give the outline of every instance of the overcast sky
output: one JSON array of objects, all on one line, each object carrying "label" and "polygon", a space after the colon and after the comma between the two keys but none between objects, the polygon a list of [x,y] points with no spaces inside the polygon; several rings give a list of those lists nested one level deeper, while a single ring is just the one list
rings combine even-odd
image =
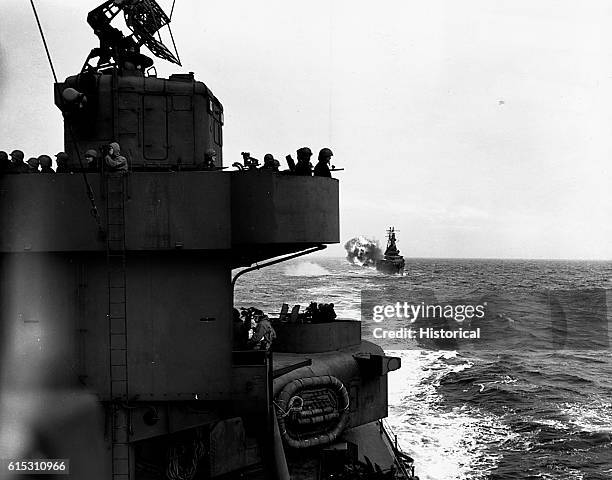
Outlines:
[{"label": "overcast sky", "polygon": [[[157,60],[158,74],[193,71],[225,105],[225,163],[240,160],[241,150],[260,158],[269,151],[280,159],[304,145],[316,151],[327,145],[334,151],[333,163],[347,170],[340,172],[342,242],[361,234],[384,240],[384,231],[390,224],[399,229],[400,248],[407,257],[575,258],[612,259],[612,4],[605,1],[442,1],[410,2],[405,0],[365,1],[231,1],[177,0],[172,25],[183,68]],[[52,101],[52,78],[29,4],[27,0],[1,0],[0,19],[0,150],[24,149],[26,157],[62,150],[61,116]],[[97,40],[86,21],[86,13],[99,4],[98,0],[40,0],[36,1],[59,78],[77,73]],[[329,254],[342,254],[341,246],[329,248]],[[169,12],[171,0],[158,2]]]}]

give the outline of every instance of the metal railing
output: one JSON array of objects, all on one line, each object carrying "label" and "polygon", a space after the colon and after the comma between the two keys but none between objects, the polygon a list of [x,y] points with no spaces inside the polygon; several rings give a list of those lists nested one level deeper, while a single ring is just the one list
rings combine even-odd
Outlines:
[{"label": "metal railing", "polygon": [[415,478],[415,468],[413,464],[403,457],[407,455],[400,450],[398,443],[398,438],[389,425],[381,419],[379,423],[381,433],[384,434],[387,440],[392,447],[393,450],[394,462],[403,478],[408,480]]}]

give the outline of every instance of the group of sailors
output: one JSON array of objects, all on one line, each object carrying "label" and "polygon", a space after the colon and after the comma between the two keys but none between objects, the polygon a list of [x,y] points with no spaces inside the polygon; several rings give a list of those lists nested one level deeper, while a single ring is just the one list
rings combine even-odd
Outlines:
[{"label": "group of sailors", "polygon": [[[233,308],[233,315],[234,347],[239,350],[245,349],[269,350],[277,336],[271,320],[262,310],[254,307],[245,308],[243,306],[240,310]],[[311,302],[304,312],[300,313],[300,305],[295,305],[290,315],[288,311],[288,305],[284,304],[278,318],[273,321],[278,324],[287,323],[329,323],[335,321],[337,317],[333,303],[323,303]]]},{"label": "group of sailors", "polygon": [[[52,169],[52,160],[50,156],[44,154],[37,157],[30,157],[26,162],[23,151],[19,150],[13,150],[9,156],[5,151],[0,151],[0,174],[43,173],[71,173],[76,170],[69,166],[71,162],[66,152],[60,152],[55,155],[56,159],[56,169]],[[84,162],[82,170],[86,172],[99,172],[103,163],[105,171],[127,171],[128,167],[127,161],[125,157],[121,155],[120,146],[117,142],[112,142],[103,148],[101,157],[96,150],[92,149],[87,150],[84,155]]]},{"label": "group of sailors", "polygon": [[288,155],[287,160],[291,170],[294,174],[304,176],[310,176],[314,174],[314,176],[327,177],[331,178],[330,164],[333,153],[330,148],[324,148],[319,151],[317,164],[313,167],[310,160],[313,154],[309,147],[303,147],[297,150],[297,163],[295,163],[295,168],[291,168],[292,160]]},{"label": "group of sailors", "polygon": [[[301,176],[318,176],[331,178],[331,173],[330,164],[333,154],[332,150],[326,147],[320,150],[318,156],[318,160],[315,166],[311,163],[311,158],[313,154],[309,147],[303,147],[297,150],[297,162],[289,155],[285,156],[289,170],[283,172]],[[249,153],[242,152],[244,164],[236,163],[232,165],[242,170],[267,170],[275,172],[280,172],[280,163],[272,154],[268,153],[264,156],[263,166],[259,167],[259,160],[251,157]],[[213,155],[215,150],[212,150]]]},{"label": "group of sailors", "polygon": [[270,321],[269,317],[260,310],[253,307],[247,308],[241,308],[242,312],[235,308],[233,310],[234,348],[239,349],[270,350],[273,342],[276,338],[276,333]]},{"label": "group of sailors", "polygon": [[[50,156],[44,154],[37,157],[30,157],[26,163],[23,151],[14,149],[9,156],[5,151],[0,151],[0,174],[11,173],[70,173],[76,170],[88,172],[113,171],[128,171],[128,161],[121,153],[120,145],[115,141],[102,148],[101,156],[95,149],[90,149],[85,152],[82,168],[74,169],[67,153],[63,152],[56,153],[56,170],[52,168],[52,160]],[[288,154],[286,158],[289,169],[286,173],[301,176],[310,176],[331,177],[330,163],[333,152],[328,147],[320,150],[317,163],[314,167],[311,162],[312,152],[309,147],[303,147],[297,150],[297,162]],[[268,153],[264,156],[264,162],[260,168],[258,160],[243,152],[244,165],[239,163],[232,164],[241,170],[266,170],[274,172],[280,172],[280,163],[272,154]],[[216,153],[215,149],[208,149],[205,154],[203,162],[198,165],[199,170],[219,170],[225,168],[217,166]]]},{"label": "group of sailors", "polygon": [[50,156],[44,154],[37,157],[30,157],[26,162],[24,152],[20,150],[13,150],[9,155],[4,151],[0,151],[0,174],[40,173],[64,173],[68,172],[66,165],[68,157],[65,152],[59,152],[56,156],[57,169],[53,171],[52,164],[52,160]]}]

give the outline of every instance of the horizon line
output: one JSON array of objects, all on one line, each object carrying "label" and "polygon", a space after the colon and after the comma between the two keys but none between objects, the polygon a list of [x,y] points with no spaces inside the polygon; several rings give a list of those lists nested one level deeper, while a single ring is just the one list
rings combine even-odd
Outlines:
[{"label": "horizon line", "polygon": [[[514,257],[424,257],[426,256],[418,257],[410,257],[404,256],[405,261],[412,260],[510,260],[533,261],[581,261],[604,262],[612,262],[612,259],[598,258],[546,258],[542,257],[538,258]],[[326,256],[329,258],[341,258],[346,259],[346,255],[327,255],[319,253],[319,256]]]}]

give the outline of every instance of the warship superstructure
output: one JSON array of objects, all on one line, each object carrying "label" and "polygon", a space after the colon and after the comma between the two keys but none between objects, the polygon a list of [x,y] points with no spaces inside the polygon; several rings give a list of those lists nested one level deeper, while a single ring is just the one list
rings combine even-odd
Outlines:
[{"label": "warship superstructure", "polygon": [[[10,457],[70,459],[70,478],[117,480],[241,479],[414,478],[411,459],[400,452],[380,420],[387,416],[387,373],[400,367],[400,359],[385,355],[381,348],[361,338],[361,322],[337,320],[312,324],[278,318],[272,351],[237,348],[233,324],[233,285],[257,263],[257,268],[316,251],[339,241],[338,179],[254,171],[222,171],[223,106],[207,86],[189,72],[158,79],[149,58],[139,52],[144,45],[156,56],[177,64],[178,58],[154,36],[170,22],[154,0],[109,0],[87,16],[101,44],[88,57],[80,73],[55,84],[55,101],[63,116],[69,174],[5,175],[0,179],[1,265],[2,415],[11,417],[15,441]],[[84,171],[82,152],[118,141],[129,163],[129,172]],[[200,169],[206,150],[216,150],[216,169]],[[131,33],[126,36],[110,24],[121,13]]]},{"label": "warship superstructure", "polygon": [[391,274],[403,274],[405,263],[404,257],[400,255],[400,252],[396,245],[397,241],[396,235],[396,231],[394,227],[390,227],[387,231],[387,246],[384,253],[383,258],[376,261],[376,269],[384,273]]}]

